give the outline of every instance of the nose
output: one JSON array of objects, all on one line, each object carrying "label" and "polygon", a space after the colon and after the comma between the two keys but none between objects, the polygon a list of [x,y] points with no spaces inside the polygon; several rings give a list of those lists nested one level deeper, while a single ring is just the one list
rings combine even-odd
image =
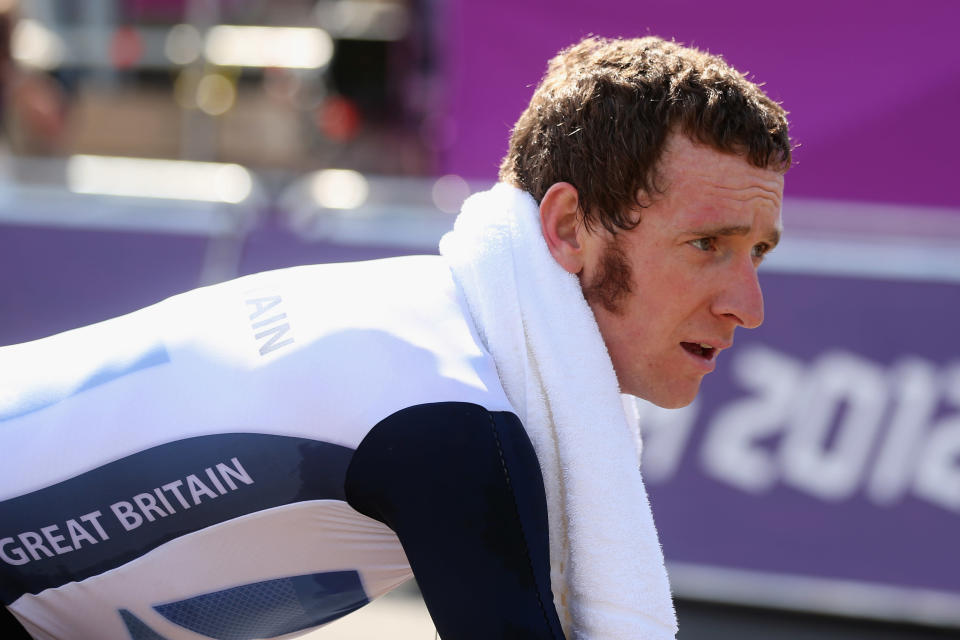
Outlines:
[{"label": "nose", "polygon": [[724,275],[725,280],[714,302],[714,314],[732,319],[738,325],[750,329],[758,327],[762,324],[764,316],[764,307],[762,293],[755,265],[749,261],[744,264],[731,265],[731,270]]}]

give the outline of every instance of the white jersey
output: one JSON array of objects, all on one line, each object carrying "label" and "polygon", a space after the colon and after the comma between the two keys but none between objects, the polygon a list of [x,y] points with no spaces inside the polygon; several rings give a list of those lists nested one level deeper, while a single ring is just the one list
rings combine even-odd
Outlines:
[{"label": "white jersey", "polygon": [[404,407],[452,400],[474,403],[493,411],[511,411],[490,357],[483,349],[445,264],[437,257],[412,257],[361,263],[301,267],[259,274],[186,293],[120,318],[0,350],[0,586],[3,602],[36,638],[113,639],[257,638],[308,630],[355,609],[412,576],[396,536],[388,527],[355,511],[344,499],[343,480],[354,450],[373,426]]}]

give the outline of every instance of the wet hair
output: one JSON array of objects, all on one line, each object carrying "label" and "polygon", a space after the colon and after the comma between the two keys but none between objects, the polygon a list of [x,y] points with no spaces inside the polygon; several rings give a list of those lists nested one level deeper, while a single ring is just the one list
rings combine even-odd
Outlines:
[{"label": "wet hair", "polygon": [[550,61],[546,73],[512,131],[509,150],[500,167],[500,180],[526,190],[539,202],[551,185],[565,181],[576,187],[585,226],[591,230],[596,222],[612,233],[638,224],[637,208],[648,206],[656,194],[662,193],[656,172],[670,132],[676,130],[719,151],[741,155],[754,166],[785,172],[792,162],[786,112],[756,85],[726,63],[721,57],[654,37],[625,40],[589,37],[566,49]]}]

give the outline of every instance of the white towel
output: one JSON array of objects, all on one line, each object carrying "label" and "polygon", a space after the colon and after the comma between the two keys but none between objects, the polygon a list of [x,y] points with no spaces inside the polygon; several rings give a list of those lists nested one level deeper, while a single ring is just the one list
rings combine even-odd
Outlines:
[{"label": "white towel", "polygon": [[548,502],[552,589],[567,639],[572,640],[660,640],[676,636],[676,622],[663,558],[639,469],[636,412],[626,411],[612,365],[592,312],[584,298],[577,278],[563,270],[552,257],[542,236],[538,205],[528,193],[500,183],[492,189],[467,199],[452,231],[441,239],[440,249],[465,297],[483,343],[494,359],[505,391],[531,438],[542,469]]}]

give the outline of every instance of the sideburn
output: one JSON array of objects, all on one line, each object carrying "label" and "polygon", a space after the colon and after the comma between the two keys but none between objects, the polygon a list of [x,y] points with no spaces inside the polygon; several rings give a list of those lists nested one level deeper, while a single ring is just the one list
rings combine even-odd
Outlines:
[{"label": "sideburn", "polygon": [[598,269],[591,281],[583,285],[583,294],[588,303],[598,303],[607,311],[614,314],[620,314],[622,301],[631,293],[631,278],[632,270],[628,259],[620,244],[618,236],[614,235],[605,248],[598,265]]}]

